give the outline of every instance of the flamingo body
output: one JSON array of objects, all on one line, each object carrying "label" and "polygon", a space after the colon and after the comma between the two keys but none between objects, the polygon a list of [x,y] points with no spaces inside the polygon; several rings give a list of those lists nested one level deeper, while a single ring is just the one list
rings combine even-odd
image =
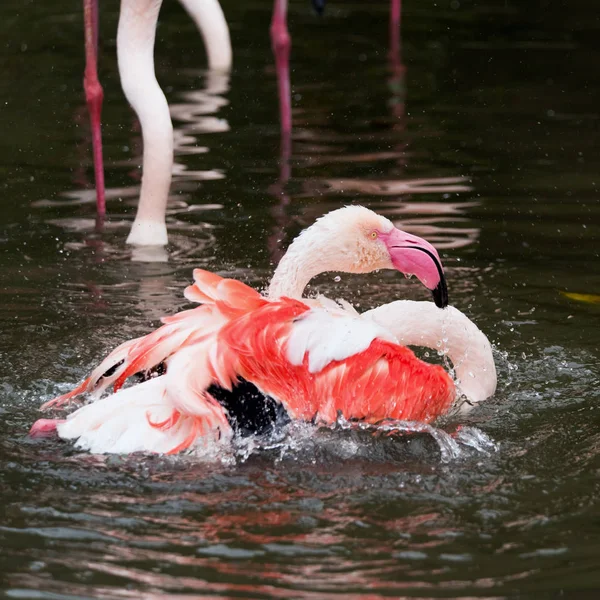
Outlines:
[{"label": "flamingo body", "polygon": [[[443,368],[420,361],[412,351],[397,344],[394,337],[378,324],[339,308],[289,298],[267,299],[242,283],[222,278],[206,271],[195,270],[195,283],[186,290],[186,298],[205,302],[202,306],[164,319],[164,325],[153,333],[124,344],[111,353],[84,383],[71,392],[47,403],[45,407],[62,405],[75,396],[87,392],[97,396],[112,384],[114,393],[81,408],[55,425],[61,438],[77,440],[78,447],[100,453],[143,451],[173,453],[195,446],[230,439],[233,433],[228,411],[210,392],[211,386],[231,391],[240,379],[251,383],[263,394],[282,406],[291,418],[331,424],[341,415],[348,419],[359,419],[373,423],[387,418],[430,422],[448,409],[455,398],[454,384]],[[128,388],[121,388],[128,378],[137,373],[151,374],[160,364],[167,373]],[[45,432],[52,428],[46,418],[32,429],[33,434]]]},{"label": "flamingo body", "polygon": [[253,383],[265,394],[280,401],[292,418],[332,424],[341,413],[346,419],[359,419],[374,423],[386,418],[409,420],[431,421],[447,409],[455,397],[454,386],[444,369],[419,361],[411,350],[397,345],[390,334],[374,323],[342,311],[307,306],[304,302],[284,299],[265,305],[227,324],[220,333],[219,338],[227,358],[226,363],[235,365],[236,374]]},{"label": "flamingo body", "polygon": [[[227,441],[245,420],[258,431],[266,428],[270,415],[330,424],[340,416],[374,423],[386,418],[429,422],[447,411],[458,393],[452,380],[441,367],[426,364],[398,342],[439,348],[446,343],[463,393],[474,403],[485,399],[495,391],[496,377],[490,342],[465,315],[447,305],[448,299],[444,274],[437,251],[427,241],[397,229],[389,220],[361,206],[349,206],[324,215],[295,239],[275,271],[266,296],[237,281],[198,269],[194,271],[194,283],[185,289],[185,298],[202,306],[164,318],[162,326],[150,334],[121,344],[76,389],[45,404],[42,408],[59,407],[78,395],[89,393],[94,401],[61,420],[42,419],[33,425],[32,434],[43,435],[55,430],[63,439],[75,439],[78,446],[96,453],[140,451],[170,453],[201,445],[211,449],[219,441]],[[326,271],[364,273],[383,268],[414,274],[431,292],[436,303],[397,301],[359,315],[348,303],[341,305],[326,298],[307,299],[302,297],[305,286],[313,276]],[[125,388],[125,383],[135,375],[144,381]],[[113,395],[100,398],[111,386]],[[259,419],[246,419],[255,412]]]}]

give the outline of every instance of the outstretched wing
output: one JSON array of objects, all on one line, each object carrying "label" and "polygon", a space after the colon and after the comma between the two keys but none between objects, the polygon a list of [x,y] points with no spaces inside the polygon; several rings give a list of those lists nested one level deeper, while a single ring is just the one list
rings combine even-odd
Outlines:
[{"label": "outstretched wing", "polygon": [[[195,283],[186,289],[186,297],[193,301],[203,301],[205,305],[163,319],[164,325],[149,335],[126,342],[117,348],[74,390],[46,403],[42,408],[59,407],[80,394],[91,393],[96,400],[69,415],[66,420],[41,420],[32,427],[32,434],[46,433],[55,429],[63,439],[76,439],[78,447],[98,453],[110,452],[123,453],[146,451],[165,453],[177,452],[202,439],[206,443],[229,437],[232,433],[223,408],[205,391],[213,382],[230,386],[235,374],[231,366],[216,359],[216,337],[221,327],[231,320],[266,303],[258,293],[243,284],[197,269],[194,273]],[[123,384],[130,376],[139,373],[146,375],[144,382],[121,390]],[[111,385],[114,393],[106,398],[98,398]]]},{"label": "outstretched wing", "polygon": [[192,302],[203,302],[202,306],[161,319],[164,325],[148,335],[125,342],[110,353],[79,386],[67,393],[45,403],[41,408],[59,407],[81,394],[88,393],[98,399],[106,389],[113,385],[113,392],[118,391],[130,376],[140,373],[148,377],[157,369],[161,371],[170,357],[183,348],[211,338],[231,319],[257,307],[267,302],[254,289],[234,280],[224,279],[217,275],[197,268],[194,272],[194,284],[185,289],[184,296]]},{"label": "outstretched wing", "polygon": [[[99,396],[110,384],[117,393],[81,408],[56,426],[61,437],[78,440],[79,447],[98,452],[129,452],[137,450],[160,452],[177,452],[202,440],[207,443],[232,435],[225,410],[208,392],[211,385],[231,390],[239,377],[253,384],[263,393],[281,402],[292,417],[332,424],[340,413],[346,418],[376,422],[386,418],[431,421],[448,409],[455,395],[453,382],[442,368],[422,362],[408,349],[398,345],[393,337],[373,321],[334,306],[310,306],[303,302],[287,298],[268,301],[246,285],[203,271],[195,270],[195,284],[185,290],[188,300],[204,302],[203,306],[163,319],[164,325],[150,335],[122,344],[74,391],[45,405],[60,405],[76,394],[91,392]],[[164,374],[120,391],[126,379],[133,374],[150,372],[161,364]]]}]

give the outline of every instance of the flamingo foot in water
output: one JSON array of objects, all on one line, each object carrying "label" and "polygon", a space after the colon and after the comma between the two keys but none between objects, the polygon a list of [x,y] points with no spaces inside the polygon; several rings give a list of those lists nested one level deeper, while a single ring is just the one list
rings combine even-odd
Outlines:
[{"label": "flamingo foot in water", "polygon": [[29,433],[30,437],[36,438],[41,437],[49,437],[57,434],[57,426],[65,422],[65,419],[38,419],[32,426]]}]

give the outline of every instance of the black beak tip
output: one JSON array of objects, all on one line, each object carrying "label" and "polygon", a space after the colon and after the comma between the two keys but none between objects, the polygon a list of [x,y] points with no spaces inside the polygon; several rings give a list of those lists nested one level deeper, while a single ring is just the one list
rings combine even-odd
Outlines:
[{"label": "black beak tip", "polygon": [[312,0],[312,3],[313,7],[319,16],[323,14],[325,7],[325,0]]},{"label": "black beak tip", "polygon": [[448,293],[446,281],[444,277],[442,276],[438,284],[432,291],[434,302],[438,308],[444,308],[448,306]]}]

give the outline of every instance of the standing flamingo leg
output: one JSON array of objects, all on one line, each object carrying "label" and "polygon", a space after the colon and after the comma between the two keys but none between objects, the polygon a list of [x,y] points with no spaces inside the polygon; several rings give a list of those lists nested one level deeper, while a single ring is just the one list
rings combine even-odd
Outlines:
[{"label": "standing flamingo leg", "polygon": [[391,75],[389,83],[393,95],[391,102],[393,114],[401,121],[405,115],[405,99],[406,95],[405,82],[405,68],[402,61],[401,48],[400,22],[401,14],[401,0],[391,0],[390,13],[390,39],[389,62]]},{"label": "standing flamingo leg", "polygon": [[103,91],[98,79],[97,68],[98,42],[98,0],[84,0],[84,21],[86,64],[84,76],[84,88],[91,122],[96,190],[97,208],[97,226],[101,228],[105,215],[105,195],[101,129],[101,113],[103,97]]},{"label": "standing flamingo leg", "polygon": [[281,132],[283,136],[291,134],[291,97],[289,67],[289,60],[291,44],[291,39],[287,27],[287,0],[275,0],[270,32],[273,51],[275,56],[280,109],[280,120]]},{"label": "standing flamingo leg", "polygon": [[392,60],[399,56],[400,50],[400,32],[401,10],[401,0],[391,0],[390,11],[390,56]]},{"label": "standing flamingo leg", "polygon": [[289,71],[289,59],[291,44],[291,39],[287,27],[287,0],[275,0],[270,32],[273,52],[275,56],[280,113],[280,172],[278,182],[269,190],[278,197],[278,201],[272,210],[276,225],[269,239],[269,249],[272,262],[278,262],[282,254],[281,244],[283,240],[287,219],[286,210],[291,198],[285,193],[285,186],[291,175],[290,161],[291,155],[291,91]]},{"label": "standing flamingo leg", "polygon": [[173,165],[173,129],[167,100],[156,79],[153,58],[156,27],[162,0],[122,0],[117,37],[118,64],[121,82],[126,97],[138,116],[142,128],[143,146],[143,172],[139,204],[135,220],[127,242],[131,244],[158,246],[168,243],[165,216]]}]

